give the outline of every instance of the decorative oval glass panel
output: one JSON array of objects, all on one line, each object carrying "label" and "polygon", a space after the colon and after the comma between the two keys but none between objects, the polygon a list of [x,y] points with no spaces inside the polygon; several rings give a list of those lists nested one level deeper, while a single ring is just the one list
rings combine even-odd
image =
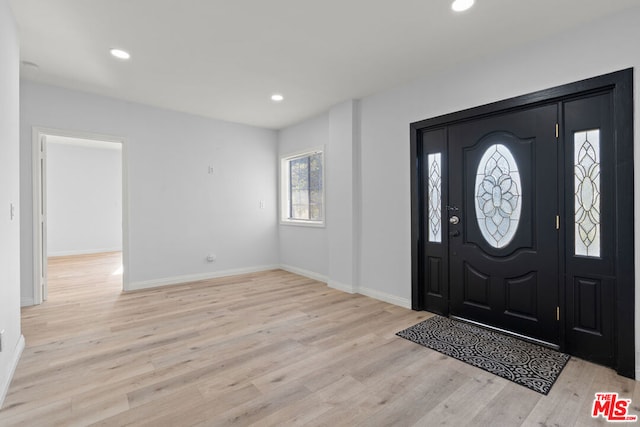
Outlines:
[{"label": "decorative oval glass panel", "polygon": [[494,248],[501,248],[509,244],[517,230],[520,219],[521,207],[521,180],[517,164],[510,150],[502,144],[494,144],[487,149],[481,158],[478,167],[475,184],[475,204],[477,221],[481,232],[486,241]]}]

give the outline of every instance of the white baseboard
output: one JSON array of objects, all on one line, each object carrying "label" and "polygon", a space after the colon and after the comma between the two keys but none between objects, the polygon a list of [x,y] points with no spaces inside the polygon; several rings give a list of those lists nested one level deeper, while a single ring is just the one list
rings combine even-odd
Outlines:
[{"label": "white baseboard", "polygon": [[9,371],[5,381],[3,384],[0,384],[0,409],[2,408],[12,380],[19,361],[25,346],[25,340],[23,335],[21,335],[17,344],[14,350],[14,354],[9,367]]},{"label": "white baseboard", "polygon": [[328,279],[326,276],[307,270],[287,265],[280,265],[279,268],[286,271],[306,277],[315,280],[325,283],[327,283]]},{"label": "white baseboard", "polygon": [[232,276],[276,269],[280,269],[325,283],[330,287],[351,294],[360,294],[392,304],[410,309],[412,304],[409,299],[397,297],[397,296],[371,289],[353,286],[330,280],[325,276],[321,274],[300,268],[287,265],[266,265],[246,268],[226,270],[214,272],[190,275],[180,276],[136,282],[132,282],[126,291],[132,291],[180,284],[223,277]]},{"label": "white baseboard", "polygon": [[408,299],[399,297],[383,292],[367,288],[360,287],[358,290],[358,293],[376,299],[395,305],[403,307],[411,310],[411,301]]},{"label": "white baseboard", "polygon": [[123,248],[120,247],[116,248],[112,248],[92,249],[78,250],[64,251],[48,252],[46,256],[50,257],[65,256],[84,255],[101,253],[114,252],[121,252]]},{"label": "white baseboard", "polygon": [[34,300],[32,297],[22,297],[20,303],[21,307],[27,307],[35,305]]},{"label": "white baseboard", "polygon": [[314,272],[287,265],[281,265],[280,268],[286,271],[306,277],[326,283],[331,288],[351,294],[360,294],[392,304],[406,308],[411,309],[411,302],[409,299],[397,297],[397,296],[378,291],[371,289],[344,284],[334,280],[331,280],[327,277]]},{"label": "white baseboard", "polygon": [[354,294],[358,293],[358,289],[351,285],[344,284],[337,281],[331,280],[329,280],[327,284],[330,287],[350,294]]},{"label": "white baseboard", "polygon": [[139,290],[186,283],[217,278],[251,273],[279,269],[280,265],[266,265],[262,266],[259,266],[244,268],[225,270],[214,272],[180,276],[136,282],[131,282],[126,290],[129,291]]}]

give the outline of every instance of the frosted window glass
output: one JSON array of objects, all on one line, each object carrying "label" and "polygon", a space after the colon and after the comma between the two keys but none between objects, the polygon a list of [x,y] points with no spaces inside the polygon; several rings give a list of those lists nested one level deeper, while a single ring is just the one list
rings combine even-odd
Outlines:
[{"label": "frosted window glass", "polygon": [[428,154],[428,204],[428,217],[429,221],[428,234],[428,238],[429,242],[441,242],[442,238],[441,198],[442,190],[441,186],[442,182],[441,153]]},{"label": "frosted window glass", "polygon": [[475,184],[475,206],[477,221],[482,235],[493,248],[501,248],[507,245],[513,238],[517,230],[520,218],[521,208],[521,180],[517,164],[510,150],[502,144],[494,144],[487,149],[479,162]]},{"label": "frosted window glass", "polygon": [[575,208],[575,254],[590,257],[600,257],[601,246],[600,241],[600,159],[600,130],[577,131],[574,135],[574,160]]}]

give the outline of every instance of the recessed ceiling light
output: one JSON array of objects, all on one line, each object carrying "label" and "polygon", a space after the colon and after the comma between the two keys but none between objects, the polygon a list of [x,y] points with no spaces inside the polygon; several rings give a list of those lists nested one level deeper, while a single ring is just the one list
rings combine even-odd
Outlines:
[{"label": "recessed ceiling light", "polygon": [[467,10],[473,6],[474,2],[474,0],[455,0],[452,4],[451,9],[457,12],[461,12]]},{"label": "recessed ceiling light", "polygon": [[284,96],[281,94],[274,94],[271,96],[271,100],[275,102],[280,102],[284,100]]},{"label": "recessed ceiling light", "polygon": [[119,59],[126,60],[130,59],[130,55],[131,56],[128,52],[121,49],[116,48],[112,48],[110,51],[111,55]]}]

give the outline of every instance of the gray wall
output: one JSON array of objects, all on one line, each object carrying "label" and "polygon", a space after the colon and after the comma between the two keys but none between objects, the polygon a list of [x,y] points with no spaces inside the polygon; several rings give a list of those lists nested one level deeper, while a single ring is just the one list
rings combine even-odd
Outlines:
[{"label": "gray wall", "polygon": [[[30,274],[30,209],[31,167],[30,128],[35,125],[124,136],[129,146],[131,241],[132,281],[139,282],[208,272],[209,267],[202,259],[212,248],[218,252],[219,264],[213,267],[230,271],[235,268],[278,263],[324,278],[336,287],[408,306],[411,294],[409,159],[409,123],[622,69],[640,65],[640,52],[636,45],[640,37],[640,6],[566,33],[444,71],[438,75],[337,106],[327,112],[279,132],[277,146],[274,132],[209,120],[41,85],[25,84],[23,92],[21,193],[23,228],[22,271]],[[277,225],[277,155],[325,144],[327,148],[327,227],[316,229]],[[636,211],[640,205],[640,179],[635,175]],[[217,168],[212,182],[204,171],[212,161]],[[640,316],[636,314],[636,347],[640,349]],[[640,260],[640,230],[636,230],[636,260]],[[636,150],[634,162],[640,169],[640,153]],[[258,209],[259,199],[267,201],[265,210]],[[33,286],[27,276],[22,286]],[[635,304],[640,313],[640,291]],[[640,107],[640,100],[635,96],[636,112]],[[640,266],[635,273],[640,279]]]},{"label": "gray wall", "polygon": [[[279,226],[279,248],[280,262],[286,269],[299,272],[311,277],[326,281],[328,274],[328,244],[327,229],[323,227],[311,227],[285,224]],[[327,112],[314,118],[282,130],[278,134],[278,150],[279,156],[284,156],[298,152],[322,146],[326,149],[329,139],[329,116]],[[332,160],[326,154],[325,159],[325,170]]]},{"label": "gray wall", "polygon": [[51,142],[57,138],[49,137],[47,141],[46,193],[47,197],[47,242],[48,256],[56,256],[118,251],[122,249],[122,152],[120,143],[103,143],[99,145],[88,141],[76,144]]},{"label": "gray wall", "polygon": [[[0,408],[6,394],[12,374],[24,345],[20,325],[20,273],[19,269],[20,259],[20,222],[18,217],[20,210],[19,173],[19,47],[17,29],[7,1],[0,0],[0,95],[0,178],[0,332],[4,331],[2,338],[2,350],[0,354]],[[10,204],[14,204],[16,216],[12,219],[10,215]]]},{"label": "gray wall", "polygon": [[[437,76],[362,99],[362,238],[361,265],[362,283],[369,287],[404,298],[411,298],[410,242],[409,136],[409,123],[575,81],[634,66],[640,65],[640,52],[637,48],[637,42],[640,38],[640,8],[635,8],[615,17],[598,21],[575,31],[473,63],[449,70]],[[636,95],[636,112],[639,99]],[[640,197],[636,197],[636,203],[640,203]]]},{"label": "gray wall", "polygon": [[[627,68],[640,66],[640,50],[636,47],[640,36],[640,6],[620,14],[600,20],[575,30],[472,63],[468,63],[415,82],[363,98],[360,102],[356,123],[360,134],[354,138],[356,159],[353,170],[355,218],[352,233],[355,237],[356,270],[351,290],[408,307],[411,296],[411,284],[409,123],[576,81]],[[319,118],[313,118],[295,126],[297,139],[302,140],[318,133],[313,124]],[[640,150],[635,151],[635,211],[640,207]],[[281,253],[303,251],[304,242],[281,238]],[[636,348],[640,349],[640,291],[636,291]],[[636,227],[636,284],[640,276],[640,228]],[[640,98],[635,94],[635,130],[640,129],[637,113],[640,109]],[[327,221],[327,236],[334,234],[333,222]],[[334,173],[329,156],[327,178]],[[291,128],[282,131],[280,135],[287,135]],[[638,360],[636,377],[640,378]],[[336,207],[328,204],[328,211]],[[328,270],[329,282],[333,279]]]},{"label": "gray wall", "polygon": [[[95,95],[23,81],[21,85],[21,144],[20,161],[21,169],[22,239],[21,258],[23,304],[33,297],[32,266],[32,126],[124,138],[125,167],[127,171],[129,233],[125,237],[124,247],[128,244],[129,290],[272,267],[278,264],[276,204],[276,179],[277,159],[276,132],[164,110]],[[209,252],[217,255],[216,263],[206,263]],[[266,200],[265,209],[260,208],[260,200]],[[209,166],[213,166],[213,173],[209,173]]]}]

